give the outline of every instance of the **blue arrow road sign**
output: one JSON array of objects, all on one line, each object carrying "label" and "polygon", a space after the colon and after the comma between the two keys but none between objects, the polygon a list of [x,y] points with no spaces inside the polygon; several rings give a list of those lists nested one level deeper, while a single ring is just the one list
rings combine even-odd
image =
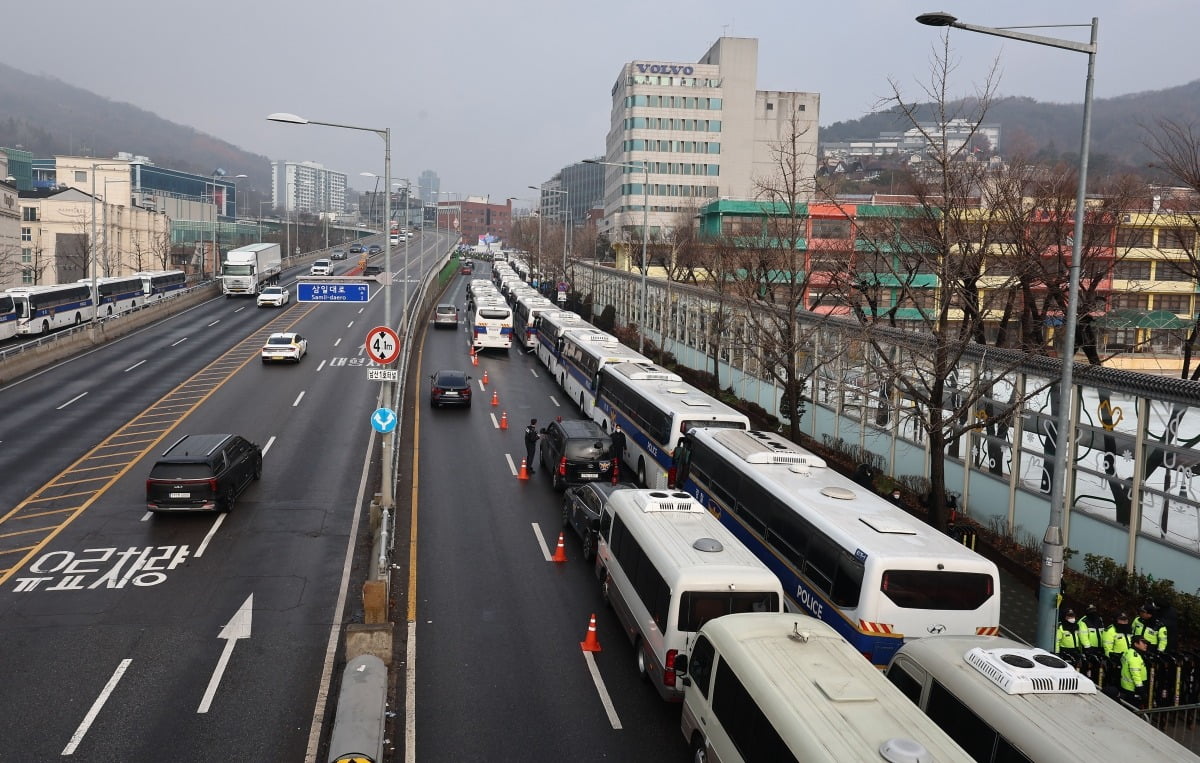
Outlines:
[{"label": "blue arrow road sign", "polygon": [[371,417],[371,423],[373,428],[380,433],[389,433],[395,429],[397,422],[397,416],[393,410],[385,408],[380,408],[375,411]]},{"label": "blue arrow road sign", "polygon": [[369,302],[369,285],[364,283],[314,283],[298,282],[297,287],[297,300],[301,302]]}]

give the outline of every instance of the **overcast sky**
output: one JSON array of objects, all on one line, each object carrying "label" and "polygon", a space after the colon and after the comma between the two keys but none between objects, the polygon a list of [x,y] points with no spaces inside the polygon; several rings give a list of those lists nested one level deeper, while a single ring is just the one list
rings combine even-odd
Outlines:
[{"label": "overcast sky", "polygon": [[[602,154],[610,119],[612,85],[626,61],[696,62],[721,35],[759,39],[758,89],[819,92],[821,126],[867,114],[890,92],[889,77],[912,99],[920,99],[941,31],[914,23],[918,12],[944,10],[969,23],[991,26],[1082,25],[1025,31],[1087,42],[1092,15],[1100,18],[1095,91],[1097,98],[1172,87],[1200,78],[1196,46],[1200,4],[1197,0],[1009,0],[987,4],[956,0],[846,0],[822,4],[788,0],[611,0],[411,1],[403,0],[216,0],[198,3],[103,0],[95,2],[24,2],[11,12],[0,60],[33,74],[47,74],[114,100],[124,101],[274,159],[311,160],[349,175],[352,188],[372,187],[360,171],[383,173],[383,142],[369,133],[267,122],[266,115],[280,110],[323,121],[392,130],[393,177],[413,179],[426,168],[439,173],[442,190],[501,199],[535,195],[527,186],[545,182],[563,165]],[[971,94],[996,62],[1002,71],[998,94],[1073,103],[1083,101],[1086,55],[956,30],[951,33],[954,95]]]}]

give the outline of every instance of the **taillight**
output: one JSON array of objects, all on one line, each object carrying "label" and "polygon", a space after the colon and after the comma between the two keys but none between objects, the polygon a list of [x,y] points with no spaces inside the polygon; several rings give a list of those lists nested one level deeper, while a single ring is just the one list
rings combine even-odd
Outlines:
[{"label": "taillight", "polygon": [[663,682],[665,686],[672,687],[676,686],[676,674],[674,668],[675,659],[678,653],[678,650],[668,650],[665,657],[663,676]]},{"label": "taillight", "polygon": [[671,465],[668,469],[667,473],[668,487],[675,488],[676,486],[677,471],[675,467]]},{"label": "taillight", "polygon": [[469,399],[471,395],[471,387],[467,387],[462,390],[462,396]]},{"label": "taillight", "polygon": [[208,478],[207,482],[211,491],[216,494],[218,490],[218,483],[217,479],[213,478]]},{"label": "taillight", "polygon": [[560,476],[566,476],[567,472],[567,459],[565,456],[561,458],[557,471]]},{"label": "taillight", "polygon": [[439,395],[443,394],[444,390],[443,388],[437,387],[436,386],[432,388],[432,394],[435,395]]}]

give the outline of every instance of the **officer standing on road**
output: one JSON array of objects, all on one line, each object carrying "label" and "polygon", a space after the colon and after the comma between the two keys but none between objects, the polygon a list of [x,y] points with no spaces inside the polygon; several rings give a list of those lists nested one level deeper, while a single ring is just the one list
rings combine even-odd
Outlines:
[{"label": "officer standing on road", "polygon": [[1063,614],[1057,629],[1055,648],[1056,653],[1071,660],[1073,664],[1077,664],[1082,653],[1079,630],[1073,609],[1067,609]]},{"label": "officer standing on road", "polygon": [[620,468],[620,464],[623,460],[626,442],[626,436],[619,423],[614,423],[614,428],[611,437],[611,447],[614,459],[618,464],[618,471]]},{"label": "officer standing on road", "polygon": [[1157,609],[1153,602],[1148,602],[1142,605],[1139,616],[1132,624],[1132,633],[1135,637],[1144,636],[1149,645],[1150,649],[1160,652],[1165,652],[1168,644],[1168,635],[1167,628],[1157,616]]},{"label": "officer standing on road", "polygon": [[527,453],[527,458],[528,474],[534,475],[534,458],[540,435],[537,428],[537,419],[533,417],[524,432],[524,441]]},{"label": "officer standing on road", "polygon": [[1142,636],[1133,636],[1132,647],[1123,653],[1121,662],[1120,695],[1121,699],[1139,709],[1144,709],[1146,694],[1145,685],[1147,678],[1147,671],[1143,655],[1148,647],[1146,639]]}]

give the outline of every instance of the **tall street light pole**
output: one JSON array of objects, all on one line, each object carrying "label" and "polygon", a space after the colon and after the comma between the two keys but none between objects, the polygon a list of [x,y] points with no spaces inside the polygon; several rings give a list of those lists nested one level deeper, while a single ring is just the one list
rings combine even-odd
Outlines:
[{"label": "tall street light pole", "polygon": [[[218,246],[218,236],[219,220],[221,211],[217,201],[217,178],[226,176],[226,171],[221,168],[216,168],[212,174],[212,199],[214,207],[213,244],[214,269],[220,265],[220,261]],[[203,257],[201,265],[201,280],[203,280],[206,257]]]},{"label": "tall street light pole", "polygon": [[[312,124],[374,133],[383,139],[385,148],[385,188],[390,189],[391,153],[390,128],[379,129],[310,120],[290,113],[274,113],[267,116],[268,120],[292,124]],[[384,435],[383,450],[381,501],[381,508],[386,511],[394,510],[394,485],[392,479],[394,460],[395,429]],[[391,288],[392,282],[390,234],[384,238],[385,265],[384,298],[385,319],[390,328],[392,322],[391,301]],[[392,382],[384,382],[384,399],[387,405],[394,405],[395,390]],[[385,197],[385,219],[390,220],[390,192]],[[405,336],[406,318],[401,323],[400,335]]]},{"label": "tall street light pole", "polygon": [[[1084,99],[1083,119],[1068,289],[1068,302],[1063,329],[1061,377],[1059,383],[1059,404],[1055,419],[1055,450],[1051,486],[1049,520],[1042,546],[1042,563],[1038,609],[1037,646],[1053,652],[1057,610],[1064,564],[1062,525],[1065,514],[1066,476],[1069,459],[1071,421],[1070,412],[1073,407],[1073,370],[1078,311],[1085,206],[1095,62],[1098,46],[1098,17],[1093,17],[1090,24],[1090,43],[1083,43],[1015,31],[1011,28],[997,28],[967,24],[944,12],[921,14],[915,19],[920,23],[932,26],[944,26],[1088,54],[1088,61]],[[1089,25],[1066,25],[1080,28]]]},{"label": "tall street light pole", "polygon": [[96,172],[100,167],[111,168],[129,168],[128,162],[123,164],[99,162],[91,164],[91,235],[89,243],[90,275],[91,298],[93,302],[93,313],[92,324],[94,328],[98,324],[99,312],[96,308],[97,264],[98,253],[97,248],[96,183]]},{"label": "tall street light pole", "polygon": [[639,164],[584,159],[584,163],[632,169],[641,169],[643,173],[643,221],[642,230],[640,319],[639,332],[639,353],[644,353],[644,344],[647,309],[647,276],[648,214],[648,164],[644,160]]},{"label": "tall street light pole", "polygon": [[260,201],[258,210],[258,239],[261,244],[262,241],[262,207],[266,204],[273,204],[273,201]]},{"label": "tall street light pole", "polygon": [[[409,310],[408,295],[409,267],[409,234],[408,230],[409,224],[408,216],[409,198],[411,190],[411,181],[407,178],[402,178],[403,183],[393,183],[392,185],[405,187],[404,197],[405,211],[404,234],[403,238],[404,248],[404,279],[402,288],[404,309],[406,316]],[[390,245],[391,227],[389,218],[386,226]],[[389,187],[389,200],[390,198],[390,185]]]}]

